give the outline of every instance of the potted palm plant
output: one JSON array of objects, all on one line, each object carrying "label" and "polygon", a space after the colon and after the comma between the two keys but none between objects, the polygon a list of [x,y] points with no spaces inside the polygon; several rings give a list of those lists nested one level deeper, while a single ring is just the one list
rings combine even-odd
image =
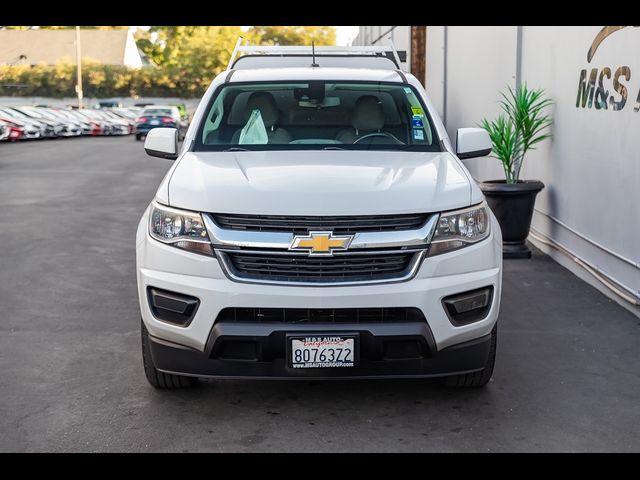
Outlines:
[{"label": "potted palm plant", "polygon": [[502,93],[501,107],[503,111],[494,121],[483,119],[481,126],[488,132],[493,144],[492,156],[501,162],[505,173],[505,180],[491,180],[479,183],[484,194],[501,227],[503,240],[503,258],[531,258],[531,252],[525,243],[530,228],[536,196],[545,186],[540,180],[520,180],[520,173],[526,153],[538,144],[551,136],[547,129],[552,123],[551,116],[544,111],[554,103],[546,97],[543,89],[530,89],[524,83],[513,90],[510,86],[507,93]]}]

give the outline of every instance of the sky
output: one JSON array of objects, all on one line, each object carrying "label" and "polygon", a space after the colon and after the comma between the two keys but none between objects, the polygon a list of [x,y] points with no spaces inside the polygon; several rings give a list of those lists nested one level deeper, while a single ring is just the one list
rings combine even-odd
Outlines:
[{"label": "sky", "polygon": [[339,46],[346,46],[351,45],[351,43],[357,35],[359,30],[359,26],[335,26],[336,30],[336,44]]}]

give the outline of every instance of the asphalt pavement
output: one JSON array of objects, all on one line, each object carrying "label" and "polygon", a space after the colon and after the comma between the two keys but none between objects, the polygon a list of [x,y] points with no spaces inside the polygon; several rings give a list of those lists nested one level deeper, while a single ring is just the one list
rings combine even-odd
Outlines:
[{"label": "asphalt pavement", "polygon": [[448,390],[435,381],[417,380],[302,382],[226,380],[208,381],[189,391],[157,391],[147,384],[142,368],[135,276],[135,231],[139,219],[171,162],[145,156],[141,143],[128,138],[85,138],[0,144],[0,451],[99,451],[256,452],[471,451],[640,451],[640,320],[537,251],[531,260],[506,260],[496,366],[492,382],[483,390]]}]

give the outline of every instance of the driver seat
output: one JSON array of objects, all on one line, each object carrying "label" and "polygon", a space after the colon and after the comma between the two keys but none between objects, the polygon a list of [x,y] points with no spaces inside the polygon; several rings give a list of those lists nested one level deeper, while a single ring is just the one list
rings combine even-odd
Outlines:
[{"label": "driver seat", "polygon": [[371,95],[362,95],[356,102],[351,117],[351,122],[352,128],[341,130],[336,137],[337,140],[345,144],[351,144],[359,138],[369,134],[381,132],[385,122],[385,118],[381,100],[377,96]]}]

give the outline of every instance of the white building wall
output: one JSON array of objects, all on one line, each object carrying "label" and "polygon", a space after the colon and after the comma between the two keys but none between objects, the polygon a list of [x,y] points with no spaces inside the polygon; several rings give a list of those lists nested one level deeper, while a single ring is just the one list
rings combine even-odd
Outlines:
[{"label": "white building wall", "polygon": [[[634,111],[640,91],[640,28],[628,27],[614,33],[602,42],[590,63],[586,54],[602,26],[581,27],[513,26],[487,27],[453,26],[428,26],[427,31],[426,90],[442,116],[452,139],[457,128],[476,125],[485,117],[493,118],[499,111],[500,92],[522,80],[532,87],[543,87],[554,101],[554,138],[527,155],[521,178],[542,180],[547,187],[538,195],[532,226],[532,234],[566,250],[550,247],[531,236],[531,241],[573,272],[640,317],[640,288],[640,137],[637,133],[640,126],[640,111]],[[612,71],[602,79],[608,109],[596,109],[595,98],[591,108],[576,108],[580,72],[586,68],[588,78],[592,68],[598,68],[597,89],[600,72],[607,67]],[[496,159],[483,158],[464,161],[477,180],[503,178],[502,167]],[[631,71],[631,79],[620,78],[627,91],[626,105],[619,111],[613,110],[611,101],[618,102],[621,98],[613,83],[616,69],[626,66]],[[602,279],[618,290],[622,296],[605,286]]]},{"label": "white building wall", "polygon": [[[446,67],[446,98],[444,110],[444,119],[450,138],[455,139],[456,130],[461,126],[476,126],[484,116],[493,117],[499,110],[497,92],[515,84],[516,58],[516,27],[508,26],[497,26],[456,27],[448,26],[446,30]],[[427,38],[429,39],[430,27],[427,27]],[[487,159],[481,159],[482,164],[487,164]],[[435,64],[426,67],[436,69]],[[428,41],[426,49],[431,49]]]},{"label": "white building wall", "polygon": [[390,36],[398,52],[403,50],[407,52],[407,62],[402,62],[402,69],[405,71],[410,71],[410,55],[411,37],[410,26],[360,26],[358,36],[353,40],[353,45],[386,45],[389,43],[388,39]]},{"label": "white building wall", "polygon": [[434,105],[441,118],[445,119],[445,93],[446,95],[445,83],[446,75],[444,57],[445,58],[445,26],[428,26],[427,33],[426,72],[425,87],[430,99]]}]

